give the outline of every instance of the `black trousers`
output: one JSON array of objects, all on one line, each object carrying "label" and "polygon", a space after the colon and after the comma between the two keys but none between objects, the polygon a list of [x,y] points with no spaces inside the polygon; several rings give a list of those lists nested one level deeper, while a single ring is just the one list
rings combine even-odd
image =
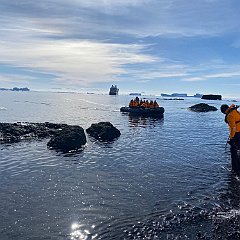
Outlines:
[{"label": "black trousers", "polygon": [[232,170],[239,174],[240,174],[240,156],[238,156],[238,149],[240,152],[240,132],[237,132],[234,137],[230,140],[230,146],[231,146],[230,148],[231,154]]}]

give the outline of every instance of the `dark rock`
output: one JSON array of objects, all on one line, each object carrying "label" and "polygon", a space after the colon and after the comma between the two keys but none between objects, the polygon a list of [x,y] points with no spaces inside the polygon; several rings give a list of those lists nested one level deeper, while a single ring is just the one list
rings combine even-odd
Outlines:
[{"label": "dark rock", "polygon": [[0,123],[0,143],[11,143],[18,142],[22,140],[29,140],[33,139],[44,138],[52,136],[58,131],[69,125],[64,124],[44,123],[24,123],[18,122],[16,123]]},{"label": "dark rock", "polygon": [[53,149],[60,150],[64,152],[68,152],[73,150],[77,150],[81,148],[82,148],[82,146],[86,144],[86,136],[82,127],[78,126],[67,126],[60,130],[54,134],[54,135],[47,144],[47,146]]},{"label": "dark rock", "polygon": [[96,139],[103,141],[112,141],[117,138],[121,135],[120,131],[109,122],[100,122],[96,124],[92,124],[86,131],[88,134]]},{"label": "dark rock", "polygon": [[210,94],[208,95],[204,95],[200,98],[202,99],[211,100],[222,100],[222,96],[220,95],[216,95]]},{"label": "dark rock", "polygon": [[212,106],[209,105],[204,103],[202,103],[194,105],[188,108],[191,110],[197,112],[204,112],[213,111],[217,111],[218,109],[216,107]]}]

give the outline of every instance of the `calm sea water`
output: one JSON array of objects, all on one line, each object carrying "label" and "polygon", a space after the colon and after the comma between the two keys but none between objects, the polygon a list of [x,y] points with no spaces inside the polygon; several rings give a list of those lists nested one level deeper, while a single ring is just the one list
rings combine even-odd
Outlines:
[{"label": "calm sea water", "polygon": [[[230,165],[229,149],[225,150],[225,144],[228,137],[228,130],[220,111],[205,113],[190,112],[187,108],[204,100],[193,98],[187,98],[182,101],[168,101],[161,99],[157,100],[165,109],[164,119],[134,118],[119,112],[120,107],[128,104],[131,96],[115,96],[88,94],[66,93],[22,92],[0,92],[0,122],[14,122],[18,121],[67,123],[81,125],[85,130],[93,123],[101,121],[109,121],[121,131],[121,137],[111,144],[100,143],[89,138],[84,152],[72,154],[61,154],[47,148],[46,144],[48,140],[25,142],[8,145],[1,145],[0,158],[0,240],[15,239],[19,240],[36,239],[71,239],[76,240],[103,239],[195,239],[200,232],[210,239],[214,239],[218,223],[239,215],[240,182],[228,169]],[[204,102],[219,108],[221,104],[228,101],[205,101]]]}]

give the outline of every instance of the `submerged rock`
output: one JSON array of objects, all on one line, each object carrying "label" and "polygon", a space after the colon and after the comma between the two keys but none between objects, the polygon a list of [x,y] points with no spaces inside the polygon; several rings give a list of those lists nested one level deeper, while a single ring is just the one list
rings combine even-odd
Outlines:
[{"label": "submerged rock", "polygon": [[55,133],[47,144],[47,146],[53,149],[59,150],[65,152],[67,152],[80,149],[81,148],[86,144],[86,136],[82,127],[78,126],[67,126]]},{"label": "submerged rock", "polygon": [[109,122],[100,122],[96,124],[92,124],[86,131],[88,134],[96,139],[103,141],[112,141],[117,138],[121,135],[120,131]]},{"label": "submerged rock", "polygon": [[204,112],[213,111],[217,111],[218,109],[216,107],[212,106],[209,105],[204,103],[202,103],[194,105],[188,108],[191,110],[197,112]]}]

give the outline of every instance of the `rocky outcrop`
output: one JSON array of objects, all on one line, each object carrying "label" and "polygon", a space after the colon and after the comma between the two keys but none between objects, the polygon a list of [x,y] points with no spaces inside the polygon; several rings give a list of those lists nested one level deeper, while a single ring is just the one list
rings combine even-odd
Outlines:
[{"label": "rocky outcrop", "polygon": [[65,124],[58,124],[46,122],[44,123],[26,123],[18,122],[16,123],[0,123],[0,143],[14,143],[18,142],[22,140],[27,140],[47,138],[51,138],[47,145],[51,148],[63,151],[63,152],[67,152],[72,150],[76,150],[80,148],[86,144],[86,136],[82,127],[78,126],[73,126]]},{"label": "rocky outcrop", "polygon": [[96,124],[92,124],[86,131],[89,135],[101,141],[112,141],[117,138],[121,135],[120,131],[109,122],[100,122]]},{"label": "rocky outcrop", "polygon": [[47,144],[47,146],[51,148],[52,149],[61,150],[59,151],[67,152],[81,149],[86,143],[86,136],[82,127],[78,126],[67,126],[55,133]]},{"label": "rocky outcrop", "polygon": [[64,124],[60,124],[48,123],[49,122],[43,123],[26,123],[19,122],[15,123],[0,123],[0,143],[11,143],[18,142],[22,140],[28,140],[49,137],[53,135],[58,131],[63,128],[69,125]]},{"label": "rocky outcrop", "polygon": [[[18,123],[0,123],[0,144],[9,143],[15,143],[24,140],[40,139],[45,138],[51,138],[47,144],[50,149],[54,149],[59,150],[63,152],[75,151],[83,148],[87,141],[85,133],[83,128],[79,126],[73,126],[65,124],[58,124],[46,122],[42,123],[16,122]],[[109,122],[100,122],[96,124],[93,124],[86,130],[89,135],[101,141],[105,141],[110,142],[117,138],[121,135],[120,131]]]},{"label": "rocky outcrop", "polygon": [[222,100],[222,96],[220,95],[215,95],[211,94],[209,95],[204,95],[200,98],[202,99],[209,100]]},{"label": "rocky outcrop", "polygon": [[209,104],[202,103],[194,105],[188,108],[191,110],[197,112],[206,112],[213,111],[217,111],[217,108],[213,106],[207,105]]}]

